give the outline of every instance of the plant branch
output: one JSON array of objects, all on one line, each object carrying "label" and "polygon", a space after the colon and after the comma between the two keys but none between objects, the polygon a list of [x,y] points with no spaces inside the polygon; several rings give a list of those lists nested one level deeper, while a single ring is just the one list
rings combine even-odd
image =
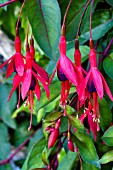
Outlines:
[{"label": "plant branch", "polygon": [[18,1],[19,0],[11,0],[2,4],[0,4],[0,8],[10,4]]},{"label": "plant branch", "polygon": [[107,55],[108,52],[110,47],[111,46],[113,42],[113,38],[112,38],[109,43],[105,50],[101,56],[98,62],[98,65],[102,62]]},{"label": "plant branch", "polygon": [[90,12],[90,39],[92,39],[92,10],[94,2],[94,0],[92,0],[92,4]]},{"label": "plant branch", "polygon": [[64,15],[63,23],[62,26],[65,26],[66,19],[69,8],[72,1],[73,0],[70,0],[66,9],[66,11]]},{"label": "plant branch", "polygon": [[80,33],[80,28],[82,21],[83,18],[88,6],[91,1],[92,0],[89,0],[85,5],[85,7],[80,20],[77,33],[76,35],[76,39],[78,39],[79,31]]},{"label": "plant branch", "polygon": [[15,150],[13,154],[10,155],[7,159],[0,161],[0,166],[6,164],[8,164],[19,151],[25,146],[34,135],[39,128],[40,128],[41,124],[41,122],[38,126],[37,130],[35,131],[33,131],[33,132],[21,145]]}]

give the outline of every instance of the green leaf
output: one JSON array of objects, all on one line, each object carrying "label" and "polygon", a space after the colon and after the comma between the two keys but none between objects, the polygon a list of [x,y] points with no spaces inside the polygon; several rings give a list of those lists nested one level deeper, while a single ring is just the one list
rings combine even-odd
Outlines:
[{"label": "green leaf", "polygon": [[113,54],[112,52],[109,56],[104,59],[103,64],[104,69],[107,75],[112,79],[113,79],[113,70],[112,72],[113,64]]},{"label": "green leaf", "polygon": [[7,99],[11,89],[11,85],[6,84],[2,84],[1,86],[0,84],[0,115],[2,118],[3,122],[9,126],[10,127],[14,129],[16,128],[16,124],[15,120],[11,118],[11,114],[16,106],[17,100],[15,91],[13,94],[9,102],[7,102]]},{"label": "green leaf", "polygon": [[70,115],[67,115],[70,121],[70,122],[73,126],[74,127],[80,132],[85,132],[85,129],[83,125],[79,119],[74,116]]},{"label": "green leaf", "polygon": [[27,154],[33,146],[34,144],[35,143],[43,137],[43,133],[42,128],[41,128],[37,130],[35,134],[31,139],[27,148]]},{"label": "green leaf", "polygon": [[106,0],[106,2],[112,6],[113,6],[113,1],[111,0]]},{"label": "green leaf", "polygon": [[105,164],[109,162],[113,161],[113,150],[111,151],[110,151],[104,154],[102,157],[99,161],[100,164]]},{"label": "green leaf", "polygon": [[103,131],[104,131],[110,126],[112,119],[112,114],[108,104],[106,100],[104,99],[100,100],[99,101],[100,115],[100,126]]},{"label": "green leaf", "polygon": [[8,141],[8,130],[6,126],[4,125],[6,124],[0,123],[0,160],[3,160],[7,158],[9,154],[10,150],[10,143]]},{"label": "green leaf", "polygon": [[82,162],[82,166],[83,170],[99,170],[99,168],[98,168],[92,164],[87,163],[83,161]]},{"label": "green leaf", "polygon": [[46,145],[47,147],[47,140],[44,138],[43,138],[37,142],[33,147],[29,156],[28,163],[27,162],[27,167],[28,169],[26,170],[29,170],[37,168],[43,168],[44,166],[43,162],[42,161],[42,152],[44,149]]},{"label": "green leaf", "polygon": [[74,132],[73,140],[77,146],[79,150],[81,156],[84,161],[88,163],[93,164],[99,168],[100,168],[100,164],[96,161],[98,161],[98,156],[96,150],[96,149],[93,142],[89,136],[85,134],[80,132],[76,132],[75,134]]},{"label": "green leaf", "polygon": [[68,151],[67,155],[65,155],[59,164],[58,168],[56,169],[59,170],[72,170],[73,166],[74,166],[75,169],[76,165],[76,161],[78,161],[78,154],[74,152]]},{"label": "green leaf", "polygon": [[60,116],[64,114],[61,112],[56,112],[48,114],[44,120],[44,122],[53,122],[59,118],[62,117]]},{"label": "green leaf", "polygon": [[[98,40],[99,39],[107,33],[113,26],[113,19],[111,19],[107,21],[106,22],[99,25],[92,29],[93,40]],[[85,41],[89,40],[90,38],[90,36],[89,31],[81,35],[81,38],[85,39]]]},{"label": "green leaf", "polygon": [[111,126],[108,130],[107,129],[102,137],[102,139],[107,145],[112,146],[113,146],[113,126]]},{"label": "green leaf", "polygon": [[49,165],[48,154],[46,146],[42,152],[42,160],[45,165]]},{"label": "green leaf", "polygon": [[40,1],[34,0],[27,0],[26,3],[26,8],[28,16],[32,29],[34,36],[37,42],[40,47],[45,53],[48,57],[53,59],[56,60],[55,56],[59,41],[60,36],[61,24],[61,19],[59,6],[57,1],[55,0],[38,0]]},{"label": "green leaf", "polygon": [[[66,37],[68,41],[70,41],[74,39],[75,39],[76,33],[77,33],[78,27],[80,20],[82,14],[84,10],[84,6],[82,9],[81,6],[82,8],[83,4],[85,4],[86,0],[80,0],[78,1],[72,1],[71,5],[70,6],[69,10],[67,14],[66,21]],[[63,0],[59,0],[60,7],[62,16],[62,21],[64,16],[64,15],[69,2],[68,0],[62,1]],[[81,8],[81,9],[77,15],[76,12],[80,9]],[[86,16],[86,13],[85,14]]]},{"label": "green leaf", "polygon": [[[67,44],[67,55],[74,63],[74,49],[75,51],[74,45],[74,41],[70,42]],[[86,61],[88,58],[89,53],[90,49],[89,47],[85,45],[86,46],[79,46],[79,47],[81,54],[82,58],[82,62]]]},{"label": "green leaf", "polygon": [[39,109],[46,106],[47,105],[55,99],[57,98],[55,97],[58,97],[60,93],[60,87],[61,89],[60,85],[61,86],[59,81],[56,81],[52,83],[50,87],[50,92],[51,96],[50,94],[50,100],[47,99],[46,94],[44,91],[41,96],[40,102],[37,101],[36,107],[37,111],[37,113]]}]

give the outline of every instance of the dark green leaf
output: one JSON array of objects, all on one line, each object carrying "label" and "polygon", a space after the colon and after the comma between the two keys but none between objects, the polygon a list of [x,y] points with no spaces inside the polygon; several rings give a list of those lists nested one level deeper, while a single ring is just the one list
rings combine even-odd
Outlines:
[{"label": "dark green leaf", "polygon": [[40,47],[45,53],[48,57],[53,59],[56,60],[55,56],[59,41],[60,33],[61,26],[60,25],[61,22],[60,11],[58,4],[59,3],[55,0],[51,1],[52,0],[38,0],[40,1],[32,0],[27,0],[26,3],[26,8],[29,20],[32,27],[32,30],[36,40]]},{"label": "dark green leaf", "polygon": [[43,138],[37,142],[33,147],[30,154],[27,165],[28,169],[26,170],[30,170],[36,168],[43,168],[44,166],[43,162],[42,161],[42,152],[45,147],[46,145],[47,147],[47,140],[44,138]]},{"label": "dark green leaf", "polygon": [[0,123],[0,160],[3,160],[7,158],[9,154],[10,150],[10,143],[8,141],[8,130],[6,126],[2,123]]},{"label": "dark green leaf", "polygon": [[60,131],[60,132],[64,132],[67,131],[68,123],[68,118],[66,116],[62,116],[61,120]]},{"label": "dark green leaf", "polygon": [[92,164],[87,163],[83,161],[82,162],[82,166],[83,170],[99,170],[99,168],[98,168]]},{"label": "dark green leaf", "polygon": [[112,120],[112,114],[108,104],[105,99],[101,99],[103,100],[99,100],[100,114],[100,126],[103,131],[107,129],[109,127]]},{"label": "dark green leaf", "polygon": [[36,142],[42,138],[43,137],[43,133],[42,128],[40,130],[39,128],[33,137],[32,137],[29,143],[27,150],[27,152],[29,152],[31,148],[34,144]]},{"label": "dark green leaf", "polygon": [[93,142],[89,136],[85,134],[80,132],[76,132],[75,134],[74,132],[73,140],[77,146],[80,152],[80,154],[83,160],[88,163],[93,164],[99,168],[100,168],[100,166],[98,162],[96,161],[98,161],[98,157],[95,146],[94,146]]},{"label": "dark green leaf", "polygon": [[113,161],[113,149],[112,151],[106,152],[99,161],[100,164],[105,164],[109,162]]},{"label": "dark green leaf", "polygon": [[41,96],[40,102],[37,102],[37,103],[36,107],[37,111],[41,108],[46,106],[47,105],[55,99],[57,98],[55,97],[58,97],[60,93],[60,87],[61,89],[60,84],[60,82],[58,81],[56,81],[52,83],[50,87],[50,92],[51,96],[50,94],[50,100],[47,99],[46,94],[44,91]]},{"label": "dark green leaf", "polygon": [[68,117],[70,121],[70,122],[73,126],[74,127],[80,132],[85,132],[85,129],[83,125],[80,121],[79,119],[74,116],[70,115],[68,115]]},{"label": "dark green leaf", "polygon": [[113,5],[113,1],[111,0],[106,0],[106,2],[110,4],[112,7]]},{"label": "dark green leaf", "polygon": [[113,54],[112,52],[109,56],[104,59],[103,66],[106,73],[112,80],[113,78],[113,70],[112,72],[113,64]]},{"label": "dark green leaf", "polygon": [[[99,39],[107,33],[113,26],[113,19],[112,19],[110,20],[109,20],[104,23],[99,25],[92,29],[93,40],[98,40]],[[90,39],[90,36],[89,31],[81,35],[81,38],[85,39],[86,41]]]},{"label": "dark green leaf", "polygon": [[107,129],[102,137],[102,139],[107,145],[112,146],[113,146],[113,126],[111,126],[108,130]]},{"label": "dark green leaf", "polygon": [[72,170],[73,164],[75,169],[76,165],[76,161],[78,160],[78,154],[74,152],[68,151],[67,155],[65,155],[59,164],[58,169],[59,170]]},{"label": "dark green leaf", "polygon": [[13,93],[13,94],[9,102],[7,102],[7,99],[11,89],[11,86],[7,84],[2,84],[4,85],[0,85],[0,114],[2,118],[2,119],[4,122],[5,123],[10,127],[15,129],[16,128],[16,124],[14,119],[11,118],[11,114],[16,106],[17,101],[16,94],[17,93]]}]

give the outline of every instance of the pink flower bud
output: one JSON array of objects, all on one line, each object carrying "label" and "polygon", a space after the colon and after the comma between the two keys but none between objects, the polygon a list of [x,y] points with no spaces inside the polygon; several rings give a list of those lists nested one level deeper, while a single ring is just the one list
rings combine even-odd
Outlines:
[{"label": "pink flower bud", "polygon": [[59,129],[55,129],[50,135],[49,137],[48,144],[48,148],[51,148],[53,146],[57,139],[59,135]]},{"label": "pink flower bud", "polygon": [[72,139],[68,139],[68,149],[73,152],[74,152],[74,146],[72,141],[70,140]]}]

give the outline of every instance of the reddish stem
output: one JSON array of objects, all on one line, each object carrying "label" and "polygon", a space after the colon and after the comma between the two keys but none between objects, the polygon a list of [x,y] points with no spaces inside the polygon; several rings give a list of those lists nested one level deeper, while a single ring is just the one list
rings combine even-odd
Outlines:
[{"label": "reddish stem", "polygon": [[77,33],[76,35],[76,39],[78,39],[79,31],[80,33],[80,28],[82,21],[83,18],[85,13],[88,6],[91,1],[92,0],[89,0],[85,5],[85,7],[80,20]]},{"label": "reddish stem", "polygon": [[10,4],[18,1],[19,0],[11,0],[2,4],[0,4],[0,8]]},{"label": "reddish stem", "polygon": [[107,54],[109,49],[113,42],[113,38],[112,38],[109,43],[102,55],[99,60],[98,65],[103,61]]},{"label": "reddish stem", "polygon": [[32,133],[19,147],[15,150],[13,154],[10,155],[7,159],[0,161],[0,166],[6,164],[8,164],[19,151],[25,146],[34,135],[39,128],[40,128],[41,124],[41,122],[38,126],[37,130]]},{"label": "reddish stem", "polygon": [[18,30],[18,26],[20,21],[20,17],[22,12],[22,10],[25,4],[26,0],[24,0],[24,3],[23,1],[22,5],[20,9],[20,12],[18,18],[18,20],[16,26],[16,30]]},{"label": "reddish stem", "polygon": [[73,0],[70,0],[66,9],[66,11],[64,15],[63,23],[62,26],[65,26],[66,19],[69,8],[72,1]]},{"label": "reddish stem", "polygon": [[90,39],[92,39],[92,10],[94,2],[94,0],[92,0],[92,4],[90,12]]}]

